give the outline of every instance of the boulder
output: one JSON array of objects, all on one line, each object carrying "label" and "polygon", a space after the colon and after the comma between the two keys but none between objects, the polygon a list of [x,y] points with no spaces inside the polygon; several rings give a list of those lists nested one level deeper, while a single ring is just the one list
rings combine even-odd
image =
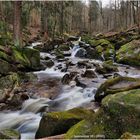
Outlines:
[{"label": "boulder", "polygon": [[40,138],[56,135],[63,134],[67,132],[67,130],[75,124],[93,114],[93,111],[82,109],[84,108],[74,108],[76,109],[67,110],[69,111],[57,112],[45,113],[42,118],[38,129],[36,134],[36,138]]},{"label": "boulder", "polygon": [[114,72],[118,72],[118,69],[116,65],[114,64],[113,63],[111,60],[107,60],[109,61],[105,61],[102,65],[96,65],[96,67],[95,71],[100,74],[108,74],[109,72],[109,74]]},{"label": "boulder", "polygon": [[[140,107],[139,109],[140,104],[139,99],[140,101],[140,89],[134,89],[136,90],[131,90],[117,93],[114,95],[109,95],[103,99],[101,107],[93,116],[87,119],[83,120],[76,124],[68,130],[65,136],[66,139],[76,139],[80,138],[87,139],[118,139],[123,136],[125,132],[127,132],[131,133],[136,136],[140,135],[140,121],[139,117],[140,113]],[[125,133],[125,137],[126,139],[126,135]],[[129,137],[130,139],[130,135],[129,133]]]},{"label": "boulder", "polygon": [[4,130],[0,130],[0,139],[20,139],[21,137],[19,132],[15,130],[10,129],[6,129]]},{"label": "boulder", "polygon": [[65,44],[62,44],[58,46],[58,49],[61,51],[69,51],[70,49],[70,47],[69,46]]},{"label": "boulder", "polygon": [[97,75],[96,75],[94,70],[88,69],[86,69],[86,70],[82,76],[82,77],[93,78],[97,78]]},{"label": "boulder", "polygon": [[73,79],[74,81],[74,79],[78,73],[76,72],[70,72],[68,75],[68,73],[64,75],[61,81],[62,83],[66,85],[67,84],[69,84]]},{"label": "boulder", "polygon": [[25,55],[29,61],[30,63],[29,68],[37,70],[41,69],[40,68],[40,52],[37,50],[28,48],[24,48],[22,53],[25,54]]},{"label": "boulder", "polygon": [[101,85],[98,89],[95,95],[95,100],[99,102],[106,96],[109,94],[114,94],[118,92],[131,90],[132,89],[140,88],[140,79],[138,78],[122,77],[117,77],[109,79],[102,84]]},{"label": "boulder", "polygon": [[133,66],[140,66],[140,47],[139,49],[140,44],[140,40],[134,40],[122,46],[121,47],[117,52],[116,55],[116,59],[118,63],[127,64]]},{"label": "boulder", "polygon": [[0,78],[0,89],[4,90],[2,89],[6,88],[9,89],[7,88],[12,88],[15,86],[13,85],[18,85],[20,81],[20,78],[18,74],[16,73],[12,73],[12,74],[4,76]]},{"label": "boulder", "polygon": [[87,53],[85,49],[81,48],[79,49],[78,49],[75,55],[75,57],[83,58],[87,56],[86,55]]},{"label": "boulder", "polygon": [[11,64],[4,60],[0,59],[0,74],[4,74],[3,75],[7,74],[12,71],[15,71],[17,69],[14,67],[15,66]]},{"label": "boulder", "polygon": [[47,67],[51,68],[54,64],[54,61],[50,59],[50,60],[45,61],[44,63]]}]

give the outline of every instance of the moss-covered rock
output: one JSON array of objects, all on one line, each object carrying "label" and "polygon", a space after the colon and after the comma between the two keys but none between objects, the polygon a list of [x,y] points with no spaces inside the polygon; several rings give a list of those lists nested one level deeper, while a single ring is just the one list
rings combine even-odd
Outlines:
[{"label": "moss-covered rock", "polygon": [[140,79],[136,78],[124,77],[115,77],[117,78],[113,78],[109,79],[102,84],[101,85],[98,89],[95,95],[95,100],[100,102],[103,98],[109,94],[113,94],[118,92],[131,90],[132,89],[139,88],[140,86]]},{"label": "moss-covered rock", "polygon": [[57,59],[63,59],[64,57],[64,56],[63,52],[58,49],[55,49],[54,53]]},{"label": "moss-covered rock", "polygon": [[0,59],[0,74],[4,74],[4,75],[9,73],[10,72],[15,70],[14,66],[7,62],[7,61]]},{"label": "moss-covered rock", "polygon": [[85,119],[76,124],[70,128],[67,132],[65,136],[66,139],[96,139],[98,138],[103,139],[105,138],[104,131],[104,127],[102,119],[103,116],[100,115],[103,115],[101,109],[91,117],[87,119]]},{"label": "moss-covered rock", "polygon": [[118,69],[116,65],[114,64],[113,63],[111,60],[107,60],[109,61],[105,61],[102,65],[97,65],[95,71],[100,74],[106,74],[114,72],[118,72]]},{"label": "moss-covered rock", "polygon": [[62,45],[59,45],[58,49],[61,51],[69,51],[70,49],[70,47],[69,46],[65,44],[60,44]]},{"label": "moss-covered rock", "polygon": [[21,137],[19,132],[15,130],[10,129],[6,129],[4,130],[0,130],[0,139],[20,139],[20,137]]},{"label": "moss-covered rock", "polygon": [[24,48],[22,53],[25,54],[25,55],[29,61],[30,62],[30,66],[28,67],[31,67],[33,69],[40,69],[40,52],[37,50],[36,49]]},{"label": "moss-covered rock", "polygon": [[140,112],[140,107],[139,109],[140,103],[140,89],[134,89],[136,90],[132,90],[118,93],[114,95],[110,95],[104,98],[102,102],[102,107],[104,111],[104,129],[106,137],[107,138],[120,138],[121,135],[126,132],[129,132],[135,135],[139,135],[140,133],[140,118],[139,120]]},{"label": "moss-covered rock", "polygon": [[139,109],[140,103],[140,89],[134,89],[136,90],[131,90],[117,93],[114,95],[110,95],[106,97],[103,99],[101,107],[98,112],[96,112],[92,118],[86,119],[81,121],[69,129],[64,138],[71,139],[81,138],[86,139],[100,138],[105,139],[103,138],[110,139],[117,139],[121,137],[125,132],[129,132],[137,136],[140,134],[140,118],[139,120],[140,112],[140,107]]},{"label": "moss-covered rock", "polygon": [[20,81],[20,76],[16,73],[12,73],[12,74],[5,76],[1,77],[0,80],[0,89],[8,88],[6,89],[10,88],[13,88],[15,84],[16,85],[19,85]]},{"label": "moss-covered rock", "polygon": [[126,64],[134,66],[140,66],[140,50],[139,45],[140,47],[140,41],[138,40],[135,40],[131,41],[132,42],[126,44],[122,46],[121,47],[117,52],[116,57],[117,62],[120,63]]},{"label": "moss-covered rock", "polygon": [[40,138],[50,136],[62,134],[66,132],[67,132],[68,129],[72,126],[85,118],[87,118],[93,114],[93,112],[91,111],[80,108],[76,108],[78,109],[73,109],[68,111],[60,112],[45,113],[42,118],[40,124],[39,128],[36,134],[36,138]]}]

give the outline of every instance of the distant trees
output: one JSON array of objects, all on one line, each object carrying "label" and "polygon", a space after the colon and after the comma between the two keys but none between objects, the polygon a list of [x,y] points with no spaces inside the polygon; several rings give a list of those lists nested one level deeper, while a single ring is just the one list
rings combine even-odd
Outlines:
[{"label": "distant trees", "polygon": [[[91,34],[100,32],[115,31],[126,29],[134,25],[140,26],[140,4],[139,0],[131,1],[133,0],[110,0],[110,3],[105,7],[102,6],[102,0],[93,0],[95,1],[90,0],[88,4],[82,1],[21,1],[0,1],[0,29],[4,29],[7,33],[7,28],[10,33],[13,27],[14,34],[13,35],[15,44],[21,44],[22,33],[22,29],[33,28],[38,28],[42,32],[46,39],[49,37],[53,38],[53,37],[62,35],[65,33],[75,33],[79,32],[84,31],[91,33]],[[14,16],[14,22],[12,21]],[[6,28],[2,27],[6,26]],[[8,29],[7,27],[8,24]]]}]

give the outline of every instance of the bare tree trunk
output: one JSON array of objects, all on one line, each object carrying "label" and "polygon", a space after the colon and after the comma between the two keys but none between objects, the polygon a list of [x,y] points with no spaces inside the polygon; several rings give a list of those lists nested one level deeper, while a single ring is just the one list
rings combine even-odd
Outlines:
[{"label": "bare tree trunk", "polygon": [[22,39],[21,24],[21,19],[22,5],[22,1],[14,1],[14,21],[13,25],[14,37],[14,41],[15,45],[19,46],[22,45]]},{"label": "bare tree trunk", "polygon": [[60,20],[61,18],[60,23],[60,34],[62,35],[64,31],[64,3],[65,2],[61,1],[61,11]]},{"label": "bare tree trunk", "polygon": [[0,1],[0,21],[3,21],[3,10],[2,1]]},{"label": "bare tree trunk", "polygon": [[47,21],[48,23],[47,18],[47,1],[44,1],[41,6],[41,28],[42,34],[43,32],[46,37],[48,36],[48,26]]}]

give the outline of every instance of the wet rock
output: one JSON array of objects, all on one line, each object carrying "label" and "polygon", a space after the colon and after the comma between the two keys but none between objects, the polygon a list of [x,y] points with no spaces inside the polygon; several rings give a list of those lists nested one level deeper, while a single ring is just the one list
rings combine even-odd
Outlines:
[{"label": "wet rock", "polygon": [[99,102],[106,96],[110,94],[114,94],[118,92],[131,90],[132,89],[140,88],[140,79],[136,78],[124,77],[115,77],[117,78],[113,78],[109,79],[102,84],[101,85],[98,89],[95,95],[95,100]]},{"label": "wet rock", "polygon": [[140,55],[140,50],[139,45],[140,47],[140,41],[138,40],[135,40],[131,41],[132,42],[126,44],[122,46],[121,47],[117,52],[116,57],[118,63],[127,64],[133,66],[140,66],[140,57],[139,53]]},{"label": "wet rock", "polygon": [[7,74],[12,71],[15,71],[16,70],[14,66],[9,63],[8,62],[1,59],[0,60],[0,68],[1,66],[0,70],[0,74],[4,74],[3,75]]},{"label": "wet rock", "polygon": [[95,48],[89,47],[86,48],[87,54],[87,58],[92,59],[101,59],[101,56],[100,55]]},{"label": "wet rock", "polygon": [[54,55],[55,55],[57,59],[64,59],[64,55],[63,52],[57,49],[54,51]]},{"label": "wet rock", "polygon": [[36,138],[41,138],[51,136],[62,134],[66,133],[70,127],[74,126],[73,125],[86,118],[90,115],[95,114],[91,111],[80,108],[74,108],[76,109],[72,109],[68,111],[59,112],[45,113],[42,118],[40,123],[39,128],[37,131],[36,136]]},{"label": "wet rock", "polygon": [[96,65],[96,67],[95,71],[100,74],[106,74],[114,72],[118,72],[118,70],[117,66],[113,64],[113,62],[109,60],[110,61],[106,61],[101,65]]},{"label": "wet rock", "polygon": [[69,51],[70,49],[70,47],[66,44],[62,44],[58,46],[58,49],[61,51]]},{"label": "wet rock", "polygon": [[47,67],[51,68],[54,64],[54,61],[50,59],[50,60],[45,61],[45,63],[46,67]]},{"label": "wet rock", "polygon": [[0,130],[0,139],[12,139],[10,140],[15,139],[20,139],[21,137],[19,132],[15,130],[11,129],[6,129],[4,130]]},{"label": "wet rock", "polygon": [[84,68],[89,69],[93,68],[93,64],[88,61],[89,60],[85,60],[83,61],[79,61],[77,64],[78,67],[80,68]]},{"label": "wet rock", "polygon": [[70,72],[69,74],[65,74],[62,79],[61,82],[64,84],[69,84],[73,79],[74,81],[75,76],[79,73],[75,72]]},{"label": "wet rock", "polygon": [[83,87],[81,88],[86,88],[87,86],[85,83],[81,82],[79,76],[76,76],[75,78],[76,86]]},{"label": "wet rock", "polygon": [[86,57],[87,52],[86,51],[85,49],[81,48],[76,52],[75,57],[83,58]]},{"label": "wet rock", "polygon": [[83,75],[82,73],[82,77],[93,78],[97,78],[97,76],[94,71],[95,70],[87,69],[86,70],[84,73]]},{"label": "wet rock", "polygon": [[0,78],[0,89],[4,90],[2,89],[6,88],[9,89],[7,88],[12,88],[15,86],[13,85],[18,85],[20,82],[20,78],[18,74],[16,73],[12,73],[9,75],[7,75]]}]

